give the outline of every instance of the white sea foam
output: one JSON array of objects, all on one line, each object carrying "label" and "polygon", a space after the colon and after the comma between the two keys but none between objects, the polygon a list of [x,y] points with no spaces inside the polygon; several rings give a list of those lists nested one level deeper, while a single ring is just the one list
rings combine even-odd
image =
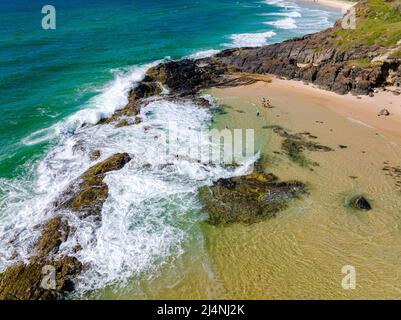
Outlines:
[{"label": "white sea foam", "polygon": [[197,59],[206,58],[214,55],[220,52],[220,50],[211,49],[209,50],[199,51],[192,54],[188,56],[188,58],[193,59]]},{"label": "white sea foam", "polygon": [[298,11],[289,11],[287,12],[280,12],[264,13],[260,15],[265,16],[284,16],[294,18],[298,18],[302,17],[302,14]]},{"label": "white sea foam", "polygon": [[229,37],[232,41],[231,43],[224,43],[223,45],[227,47],[256,47],[268,44],[268,39],[277,35],[275,38],[283,39],[287,38],[285,35],[287,29],[293,35],[302,35],[318,31],[331,26],[330,17],[334,19],[337,17],[334,12],[329,12],[325,10],[312,8],[305,6],[299,6],[295,1],[285,0],[268,0],[261,2],[263,3],[272,6],[278,7],[279,12],[274,12],[260,13],[261,16],[269,17],[269,20],[262,23],[275,28],[275,31],[269,31],[253,33],[248,33],[234,34]]},{"label": "white sea foam", "polygon": [[300,8],[295,2],[282,0],[265,0],[264,3],[270,5],[276,6],[282,8],[286,9],[284,10],[292,9],[296,9]]},{"label": "white sea foam", "polygon": [[272,31],[266,31],[268,32],[256,33],[252,33],[234,34],[230,36],[232,43],[228,44],[226,44],[226,46],[233,47],[256,47],[265,45],[268,43],[267,40],[275,35],[276,35],[276,33]]},{"label": "white sea foam", "polygon": [[[292,30],[290,31],[300,35],[316,32],[331,26],[333,21],[341,16],[341,13],[334,10],[323,9],[307,6],[299,6],[295,1],[285,0],[268,0],[263,3],[273,6],[280,7],[279,12],[262,13],[261,15],[271,17],[286,17],[277,21],[268,21],[264,23],[283,30]],[[330,22],[330,16],[332,19]]]},{"label": "white sea foam", "polygon": [[293,18],[289,17],[275,21],[269,21],[264,23],[270,25],[271,25],[281,29],[293,29],[297,28],[296,22]]}]

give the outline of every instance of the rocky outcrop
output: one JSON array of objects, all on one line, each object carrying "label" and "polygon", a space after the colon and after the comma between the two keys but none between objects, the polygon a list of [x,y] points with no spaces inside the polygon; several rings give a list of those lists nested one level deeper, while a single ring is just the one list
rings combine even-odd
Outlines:
[{"label": "rocky outcrop", "polygon": [[216,225],[225,225],[235,223],[252,224],[266,219],[275,217],[277,213],[288,208],[290,202],[294,199],[298,198],[307,193],[306,187],[303,183],[295,181],[280,182],[277,177],[271,174],[255,172],[245,176],[219,180],[210,187],[202,187],[199,191],[200,198],[204,205],[204,209],[209,213],[209,223]]},{"label": "rocky outcrop", "polygon": [[350,199],[349,204],[350,207],[357,210],[364,211],[370,211],[372,208],[371,204],[369,202],[364,196],[359,195]]},{"label": "rocky outcrop", "polygon": [[[370,59],[381,52],[381,48],[371,47],[355,47],[345,53],[333,48],[330,44],[322,44],[322,38],[326,38],[331,29],[319,33],[260,48],[245,48],[225,50],[215,56],[198,60],[182,59],[184,60],[166,62],[150,69],[143,83],[152,84],[160,83],[169,89],[171,95],[183,97],[196,94],[199,90],[214,87],[224,87],[250,84],[262,80],[255,75],[266,75],[271,74],[290,79],[300,80],[312,83],[324,89],[343,94],[350,92],[358,94],[367,94],[372,93],[374,88],[389,84],[394,85],[399,85],[398,80],[401,76],[401,61],[383,62],[360,67],[357,62],[361,59]],[[130,102],[127,107],[117,113],[112,121],[123,115],[134,115],[138,113],[138,96],[136,90],[131,93]],[[151,89],[145,97],[152,96]],[[157,90],[152,94],[158,94]]]},{"label": "rocky outcrop", "polygon": [[[20,261],[12,265],[0,274],[0,300],[36,300],[63,299],[67,293],[73,291],[75,277],[85,268],[78,259],[72,256],[60,254],[60,247],[76,230],[68,224],[68,219],[63,215],[64,209],[74,213],[81,219],[89,219],[100,223],[102,206],[108,195],[108,186],[103,180],[108,172],[119,170],[132,159],[126,152],[114,155],[90,168],[68,187],[56,202],[53,211],[55,216],[41,226],[41,234],[34,246],[31,257],[28,262]],[[82,250],[78,245],[73,251]]]},{"label": "rocky outcrop", "polygon": [[388,109],[383,109],[379,112],[378,116],[388,116],[390,115],[390,111],[389,113]]},{"label": "rocky outcrop", "polygon": [[88,170],[69,186],[65,192],[55,201],[55,210],[66,209],[77,213],[82,218],[86,218],[90,217],[95,220],[101,220],[101,210],[104,202],[107,198],[108,194],[108,185],[104,182],[105,174],[111,171],[120,170],[127,163],[131,160],[130,156],[126,153],[120,153],[114,155],[92,167]]}]

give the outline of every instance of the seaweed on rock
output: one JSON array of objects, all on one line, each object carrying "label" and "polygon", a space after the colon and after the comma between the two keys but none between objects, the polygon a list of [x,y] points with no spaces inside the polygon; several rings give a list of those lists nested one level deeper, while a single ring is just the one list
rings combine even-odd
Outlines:
[{"label": "seaweed on rock", "polygon": [[278,212],[285,210],[293,199],[299,198],[307,193],[306,184],[296,181],[290,181],[280,182],[276,176],[270,173],[268,174],[255,171],[249,175],[225,179],[221,179],[214,183],[212,187],[204,186],[199,189],[200,198],[209,216],[208,222],[213,225],[226,225],[234,223],[252,224],[267,219],[275,217]]}]

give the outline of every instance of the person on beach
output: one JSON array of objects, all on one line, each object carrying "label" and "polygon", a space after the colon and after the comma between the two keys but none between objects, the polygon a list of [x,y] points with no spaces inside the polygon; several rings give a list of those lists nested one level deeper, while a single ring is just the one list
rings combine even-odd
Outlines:
[{"label": "person on beach", "polygon": [[262,101],[262,106],[265,108],[270,108],[271,106],[269,99],[263,98]]}]

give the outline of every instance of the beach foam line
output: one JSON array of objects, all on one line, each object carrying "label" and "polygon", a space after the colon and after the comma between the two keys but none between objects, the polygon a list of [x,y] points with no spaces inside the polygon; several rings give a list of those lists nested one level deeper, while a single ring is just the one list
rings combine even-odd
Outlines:
[{"label": "beach foam line", "polygon": [[295,2],[279,0],[266,0],[262,2],[265,4],[270,5],[286,9],[286,10],[291,9],[298,9],[299,7]]},{"label": "beach foam line", "polygon": [[297,28],[296,22],[293,18],[289,17],[282,19],[275,21],[264,22],[264,24],[271,25],[281,29],[293,29]]},{"label": "beach foam line", "polygon": [[210,57],[222,51],[220,50],[210,49],[208,50],[198,51],[194,53],[187,56],[185,57],[187,58],[197,60],[195,59],[200,59]]},{"label": "beach foam line", "polygon": [[298,11],[291,11],[289,12],[281,12],[263,13],[260,15],[265,16],[283,16],[293,18],[298,18],[302,17],[302,14]]},{"label": "beach foam line", "polygon": [[268,32],[256,33],[252,33],[234,34],[229,37],[232,41],[233,42],[229,44],[225,44],[225,46],[230,47],[257,47],[262,46],[268,44],[267,39],[268,39],[276,35],[276,33],[272,31],[266,31]]},{"label": "beach foam line", "polygon": [[349,117],[347,118],[350,122],[354,122],[353,123],[361,125],[369,128],[374,129],[374,127],[362,121]]}]

